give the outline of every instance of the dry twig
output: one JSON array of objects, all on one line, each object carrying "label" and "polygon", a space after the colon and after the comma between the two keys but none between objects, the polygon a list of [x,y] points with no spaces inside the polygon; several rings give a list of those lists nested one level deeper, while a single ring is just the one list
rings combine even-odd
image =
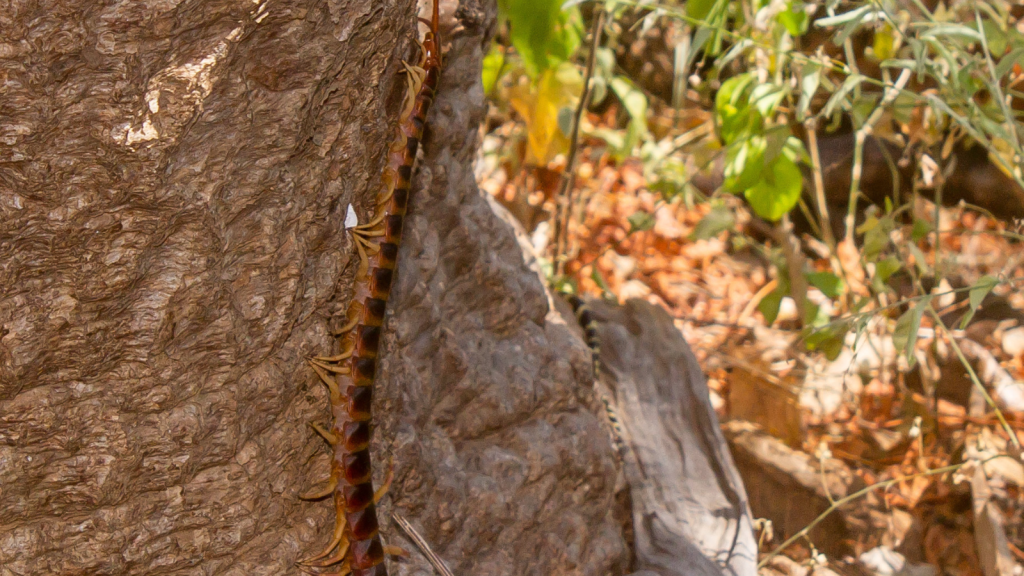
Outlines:
[{"label": "dry twig", "polygon": [[581,119],[589,103],[597,50],[600,46],[600,42],[607,10],[602,6],[598,11],[592,26],[590,51],[587,58],[582,94],[575,112],[570,139],[570,146],[562,179],[562,186],[558,196],[563,205],[556,206],[554,249],[553,262],[557,278],[563,274],[568,240],[568,231],[575,177],[575,168]]},{"label": "dry twig", "polygon": [[396,513],[392,513],[392,519],[402,530],[417,547],[432,565],[437,573],[443,576],[454,576],[452,572],[440,557],[436,555],[425,540],[405,518]]}]

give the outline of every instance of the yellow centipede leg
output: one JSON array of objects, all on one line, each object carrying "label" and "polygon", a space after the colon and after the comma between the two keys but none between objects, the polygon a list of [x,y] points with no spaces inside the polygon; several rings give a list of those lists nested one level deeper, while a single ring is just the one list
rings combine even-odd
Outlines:
[{"label": "yellow centipede leg", "polygon": [[318,500],[330,495],[336,490],[338,481],[336,478],[332,478],[323,489],[315,492],[309,492],[299,495],[299,499],[304,500]]},{"label": "yellow centipede leg", "polygon": [[323,383],[329,388],[330,395],[333,403],[336,399],[340,399],[341,395],[336,381],[317,365],[313,361],[309,361],[311,366],[318,375]]},{"label": "yellow centipede leg", "polygon": [[384,192],[378,199],[377,204],[381,208],[390,201],[393,195],[395,188],[393,184],[388,187],[385,187]]},{"label": "yellow centipede leg", "polygon": [[381,210],[372,220],[364,224],[358,225],[351,228],[354,234],[362,232],[373,228],[379,225],[387,215],[387,211]]},{"label": "yellow centipede leg", "polygon": [[[322,552],[315,556],[297,562],[302,565],[318,567],[330,566],[339,562],[344,559],[349,547],[349,543],[345,535],[345,531],[346,525],[343,516],[340,516],[341,521],[336,523],[335,530],[330,543]],[[332,556],[328,557],[335,548],[338,548],[337,553]]]},{"label": "yellow centipede leg", "polygon": [[[354,346],[347,350],[336,355],[332,356],[317,356],[312,358],[316,360],[322,362],[329,362],[333,363],[342,361],[351,357],[353,353]],[[355,322],[351,324],[354,326]],[[351,329],[350,327],[347,329]]]},{"label": "yellow centipede leg", "polygon": [[367,230],[359,230],[352,233],[356,236],[359,237],[365,241],[371,238],[384,236],[386,232],[382,227],[377,229]]},{"label": "yellow centipede leg", "polygon": [[[380,246],[372,242],[367,237],[360,237],[359,241],[363,243],[364,249],[367,255],[372,256],[378,254],[380,250]],[[373,231],[367,233],[373,236],[384,236],[384,231],[382,230]]]},{"label": "yellow centipede leg", "polygon": [[408,551],[398,546],[390,545],[384,545],[383,550],[386,555],[392,556],[396,556],[404,558],[407,558],[411,555]]},{"label": "yellow centipede leg", "polygon": [[309,425],[326,441],[332,446],[338,445],[339,439],[336,435],[324,428],[319,424],[315,422],[310,422]]},{"label": "yellow centipede leg", "polygon": [[369,270],[369,258],[364,245],[365,243],[361,235],[353,233],[353,237],[360,263],[357,269],[356,276],[357,280],[365,278]]},{"label": "yellow centipede leg", "polygon": [[365,278],[369,270],[369,257],[378,253],[380,248],[371,242],[369,238],[384,236],[385,230],[354,231],[353,236],[360,261],[356,276],[359,280]]},{"label": "yellow centipede leg", "polygon": [[410,91],[415,95],[419,92],[426,77],[426,73],[425,69],[417,65],[410,65],[404,61],[403,64],[410,78],[413,78],[414,82],[414,90]]},{"label": "yellow centipede leg", "polygon": [[[344,530],[344,526],[342,523],[341,532],[342,532],[341,539],[336,543],[332,542],[332,544],[327,550],[327,554],[323,554],[317,557],[304,562],[305,565],[315,567],[326,567],[341,562],[345,557],[348,551],[349,543],[343,534]],[[340,544],[336,553],[330,557],[326,557],[329,553],[339,542]],[[325,558],[322,560],[319,558]]]},{"label": "yellow centipede leg", "polygon": [[389,463],[388,471],[384,480],[379,488],[375,491],[373,499],[375,504],[379,503],[389,490],[394,479],[394,470],[393,463]]},{"label": "yellow centipede leg", "polygon": [[359,314],[354,314],[349,317],[349,322],[344,326],[337,331],[333,333],[336,336],[346,333],[354,328],[358,324],[359,320]]},{"label": "yellow centipede leg", "polygon": [[318,576],[348,576],[351,572],[351,567],[346,563],[341,565],[339,572],[323,573],[318,573]]},{"label": "yellow centipede leg", "polygon": [[343,375],[352,373],[348,367],[342,366],[334,366],[317,361],[317,360],[312,359],[308,361],[315,366],[327,371]]}]

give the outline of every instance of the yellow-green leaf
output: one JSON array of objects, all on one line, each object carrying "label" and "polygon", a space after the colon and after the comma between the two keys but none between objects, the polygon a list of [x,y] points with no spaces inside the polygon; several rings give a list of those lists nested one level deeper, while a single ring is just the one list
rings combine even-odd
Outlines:
[{"label": "yellow-green leaf", "polygon": [[512,106],[524,120],[527,126],[527,137],[528,145],[526,162],[543,166],[551,162],[557,155],[567,152],[569,144],[568,138],[559,126],[560,114],[566,114],[561,110],[574,108],[582,91],[582,78],[576,67],[566,61],[556,68],[550,69],[538,76],[535,82],[522,81],[510,90],[509,99]]}]

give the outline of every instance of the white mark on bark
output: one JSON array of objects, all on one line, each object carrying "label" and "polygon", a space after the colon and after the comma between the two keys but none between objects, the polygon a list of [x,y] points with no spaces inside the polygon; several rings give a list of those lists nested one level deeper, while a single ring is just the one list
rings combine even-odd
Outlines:
[{"label": "white mark on bark", "polygon": [[347,206],[347,211],[344,224],[346,230],[353,228],[359,224],[358,217],[353,208],[351,204]]}]

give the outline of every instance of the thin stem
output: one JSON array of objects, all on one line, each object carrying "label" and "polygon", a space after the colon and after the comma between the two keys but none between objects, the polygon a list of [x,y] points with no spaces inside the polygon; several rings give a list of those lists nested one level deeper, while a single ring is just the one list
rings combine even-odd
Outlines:
[{"label": "thin stem", "polygon": [[874,126],[881,118],[885,110],[897,97],[909,81],[911,74],[911,70],[905,68],[892,86],[886,86],[884,96],[855,134],[854,164],[852,169],[850,194],[845,224],[846,225],[845,240],[853,246],[855,226],[855,215],[858,196],[860,192],[860,185],[863,169],[863,149],[867,137],[872,131]]},{"label": "thin stem", "polygon": [[927,310],[937,326],[942,328],[946,335],[950,344],[974,385],[982,395],[986,402],[993,411],[1004,430],[1008,435],[1010,440],[1019,451],[1021,447],[1020,442],[1016,434],[1005,418],[1001,411],[978,377],[973,367],[967,359],[950,331],[929,303]]},{"label": "thin stem", "polygon": [[758,569],[764,567],[776,556],[795,542],[808,536],[811,530],[832,513],[846,504],[864,496],[869,493],[880,488],[887,488],[896,484],[919,477],[945,474],[961,469],[967,462],[943,467],[915,474],[903,476],[874,484],[833,502],[830,506],[809,524],[784,542],[758,563]]},{"label": "thin stem", "polygon": [[807,133],[809,152],[812,165],[812,176],[818,213],[820,219],[822,236],[832,253],[835,253],[836,243],[833,233],[825,194],[821,162],[817,139],[816,119],[811,117],[805,123]]},{"label": "thin stem", "polygon": [[[1006,122],[1011,133],[1015,151],[1019,157],[1022,153],[1021,144],[1016,126],[1014,122],[1014,116],[1003,93],[1000,83],[1000,79],[996,74],[995,65],[988,44],[985,32],[977,6],[974,7],[976,19],[977,27],[980,37],[980,41],[983,52],[992,80],[991,89],[999,104],[1004,116],[1004,122]],[[1021,160],[1018,157],[1018,169],[1020,168],[1019,164]]]},{"label": "thin stem", "polygon": [[562,186],[558,196],[564,204],[557,207],[555,233],[555,251],[554,255],[555,277],[563,276],[568,242],[568,229],[571,212],[575,179],[575,170],[581,119],[589,103],[591,92],[591,81],[593,77],[597,52],[599,48],[606,15],[606,10],[603,4],[592,23],[590,51],[587,58],[582,93],[574,115],[566,166],[562,176]]}]

